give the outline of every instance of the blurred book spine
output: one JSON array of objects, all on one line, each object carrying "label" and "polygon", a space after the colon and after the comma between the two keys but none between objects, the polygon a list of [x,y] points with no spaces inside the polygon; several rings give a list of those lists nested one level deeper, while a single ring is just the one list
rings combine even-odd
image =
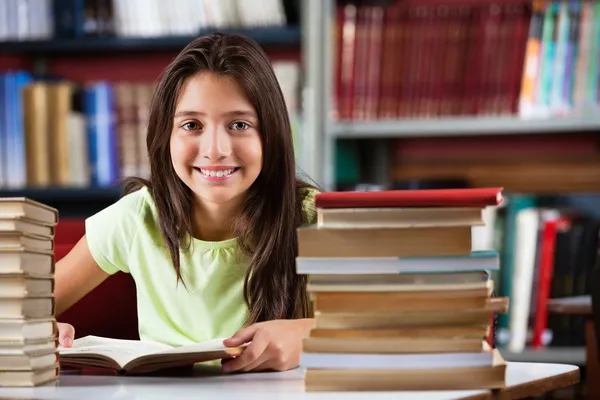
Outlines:
[{"label": "blurred book spine", "polygon": [[283,0],[254,0],[250,2],[245,0],[174,0],[167,2],[159,0],[4,0],[5,5],[0,8],[0,41],[11,41],[98,37],[114,36],[119,37],[157,37],[195,35],[203,28],[281,26],[297,22],[298,6],[295,1]]}]

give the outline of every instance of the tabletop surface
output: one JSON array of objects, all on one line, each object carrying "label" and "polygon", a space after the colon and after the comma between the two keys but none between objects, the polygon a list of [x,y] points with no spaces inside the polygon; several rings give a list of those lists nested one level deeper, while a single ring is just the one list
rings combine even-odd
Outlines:
[{"label": "tabletop surface", "polygon": [[[304,371],[298,368],[288,371],[280,372],[247,373],[226,375],[214,373],[202,373],[187,377],[132,377],[96,375],[62,375],[57,383],[33,388],[0,388],[0,398],[21,399],[62,399],[66,400],[77,399],[93,400],[98,399],[183,399],[216,398],[220,396],[253,400],[284,399],[288,400],[305,399],[350,400],[357,399],[382,400],[404,398],[418,400],[483,399],[491,399],[491,392],[486,390],[446,391],[350,392],[305,392],[303,381]],[[572,384],[579,380],[579,371],[577,366],[562,364],[511,363],[507,367],[507,382],[509,387],[524,388],[544,382],[544,391],[559,387],[561,378],[571,377],[567,384]],[[553,381],[559,382],[553,387]],[[563,385],[567,382],[562,378]]]}]

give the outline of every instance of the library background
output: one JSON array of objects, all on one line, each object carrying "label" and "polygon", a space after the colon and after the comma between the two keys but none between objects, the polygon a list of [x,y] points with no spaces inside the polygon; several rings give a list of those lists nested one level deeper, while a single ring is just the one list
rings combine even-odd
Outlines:
[{"label": "library background", "polygon": [[[593,0],[394,0],[350,1],[318,0],[170,0],[4,0],[0,5],[0,197],[25,196],[58,208],[60,215],[55,241],[57,259],[63,256],[83,234],[83,219],[120,198],[120,181],[129,175],[148,177],[149,169],[145,144],[148,102],[159,75],[172,58],[195,36],[216,31],[239,33],[253,38],[266,49],[285,95],[292,123],[299,170],[328,190],[365,190],[476,187],[504,187],[505,203],[486,214],[487,226],[474,232],[474,246],[498,249],[502,263],[495,293],[511,297],[510,314],[497,320],[495,341],[507,360],[570,363],[589,369],[596,355],[589,351],[585,314],[556,314],[549,305],[552,299],[590,294],[589,275],[598,260],[600,197],[599,106],[600,2]],[[588,398],[585,378],[566,398]],[[530,275],[531,285],[517,284]],[[510,335],[515,330],[526,331],[525,335]]]}]

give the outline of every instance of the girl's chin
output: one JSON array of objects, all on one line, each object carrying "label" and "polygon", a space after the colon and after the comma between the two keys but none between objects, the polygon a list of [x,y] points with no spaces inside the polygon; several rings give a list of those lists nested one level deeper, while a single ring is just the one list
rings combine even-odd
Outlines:
[{"label": "girl's chin", "polygon": [[227,203],[239,197],[241,193],[240,191],[233,188],[223,187],[219,187],[217,188],[212,188],[208,189],[204,188],[197,188],[193,191],[200,200],[205,201],[212,203]]}]

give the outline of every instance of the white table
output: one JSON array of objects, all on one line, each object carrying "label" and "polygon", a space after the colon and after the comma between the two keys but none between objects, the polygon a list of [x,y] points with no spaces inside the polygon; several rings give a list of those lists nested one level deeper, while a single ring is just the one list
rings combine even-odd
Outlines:
[{"label": "white table", "polygon": [[342,400],[366,399],[370,400],[399,399],[426,400],[447,400],[462,399],[483,400],[498,398],[515,398],[539,394],[563,387],[573,385],[579,381],[579,368],[575,366],[558,364],[508,363],[507,378],[508,388],[496,393],[486,390],[450,391],[351,392],[305,392],[303,385],[303,369],[296,369],[284,372],[252,373],[225,375],[203,372],[195,376],[183,377],[128,377],[81,375],[62,375],[57,384],[30,388],[0,388],[0,398],[21,399],[102,400],[141,399],[145,400],[162,399],[241,399],[254,400],[283,399],[288,400],[311,399]]}]

